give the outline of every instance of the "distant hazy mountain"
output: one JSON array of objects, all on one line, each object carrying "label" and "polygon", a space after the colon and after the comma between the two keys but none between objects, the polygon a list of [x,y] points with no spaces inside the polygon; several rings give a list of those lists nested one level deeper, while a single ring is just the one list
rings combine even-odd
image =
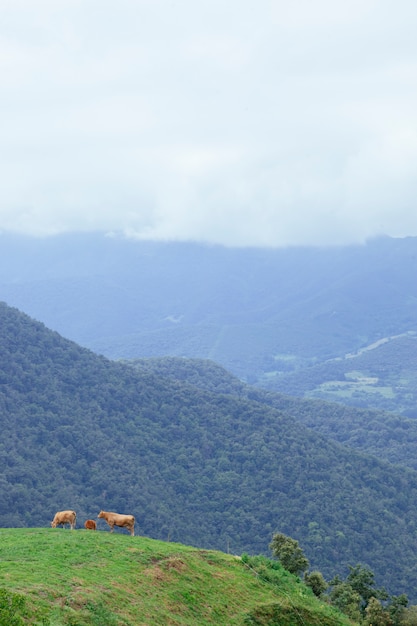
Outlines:
[{"label": "distant hazy mountain", "polygon": [[375,573],[377,581],[392,593],[404,592],[416,601],[417,575],[414,558],[417,548],[417,471],[399,467],[336,444],[305,427],[294,415],[294,406],[278,409],[264,401],[259,390],[237,392],[241,384],[226,374],[221,384],[216,373],[207,389],[200,388],[184,371],[175,377],[109,361],[65,339],[16,310],[0,304],[0,460],[0,526],[47,526],[56,510],[75,507],[80,520],[96,516],[101,508],[135,514],[138,534],[210,548],[230,549],[234,553],[268,553],[268,544],[274,531],[279,530],[299,540],[312,564],[328,577],[346,571],[348,564],[367,563]]},{"label": "distant hazy mountain", "polygon": [[315,364],[303,369],[296,369],[291,372],[267,373],[259,378],[258,384],[265,388],[298,396],[328,400],[358,407],[371,407],[402,414],[417,419],[417,334],[414,330],[403,334],[384,338],[352,354]]},{"label": "distant hazy mountain", "polygon": [[[168,355],[207,358],[217,361],[244,380],[301,395],[312,391],[320,397],[328,397],[329,388],[317,388],[329,379],[320,379],[314,389],[307,390],[288,374],[359,350],[381,339],[417,330],[417,238],[372,240],[367,245],[338,248],[236,249],[194,244],[138,242],[100,235],[70,235],[41,239],[5,236],[0,235],[0,298],[44,323],[64,336],[111,358],[132,358]],[[385,408],[407,412],[415,401],[397,403],[395,390],[392,405]],[[372,396],[362,384],[362,404],[372,406]],[[376,377],[372,370],[361,379]],[[339,393],[339,400],[344,401],[343,393]]]}]

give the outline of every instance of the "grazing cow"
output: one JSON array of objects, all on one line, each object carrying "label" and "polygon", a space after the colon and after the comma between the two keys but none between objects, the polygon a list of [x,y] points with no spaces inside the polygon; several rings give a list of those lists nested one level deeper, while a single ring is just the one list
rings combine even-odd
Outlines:
[{"label": "grazing cow", "polygon": [[110,512],[100,511],[97,518],[103,518],[107,523],[110,527],[110,532],[113,532],[114,526],[123,527],[129,530],[130,534],[134,537],[134,531],[135,517],[132,515],[126,515]]},{"label": "grazing cow", "polygon": [[85,529],[90,530],[95,530],[97,529],[97,525],[95,521],[93,520],[87,519],[89,520],[86,520],[84,525]]},{"label": "grazing cow", "polygon": [[65,511],[57,512],[54,517],[53,522],[52,520],[51,525],[54,529],[55,527],[62,525],[64,528],[65,524],[70,524],[71,530],[75,529],[76,522],[76,512],[72,510],[67,510]]}]

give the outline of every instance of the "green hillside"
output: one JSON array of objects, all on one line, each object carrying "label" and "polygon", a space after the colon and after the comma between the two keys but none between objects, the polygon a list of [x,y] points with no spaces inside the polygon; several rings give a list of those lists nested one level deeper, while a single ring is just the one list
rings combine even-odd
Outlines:
[{"label": "green hillside", "polygon": [[91,531],[35,528],[13,529],[0,529],[0,624],[10,626],[12,619],[7,620],[8,605],[1,602],[4,597],[24,600],[24,606],[18,607],[14,615],[23,618],[15,623],[49,626],[205,626],[222,624],[248,626],[346,626],[354,624],[324,602],[317,599],[298,579],[279,567],[275,572],[275,582],[271,583],[237,557],[214,551],[201,550],[174,543],[166,543],[142,537]]},{"label": "green hillside", "polygon": [[242,382],[219,365],[207,360],[167,357],[132,360],[130,364],[137,368],[169,378],[186,382],[203,389],[249,399],[266,405],[291,416],[304,425],[330,439],[349,447],[372,455],[392,463],[417,470],[417,420],[408,418],[385,411],[355,408],[338,403],[309,399],[303,399],[250,386]]},{"label": "green hillside", "polygon": [[375,572],[377,584],[385,587],[393,594],[406,593],[414,603],[417,586],[415,555],[417,548],[417,472],[395,466],[333,443],[300,423],[291,410],[280,410],[257,399],[258,389],[237,397],[219,389],[202,389],[193,384],[107,360],[77,346],[12,308],[0,305],[0,463],[0,527],[48,526],[55,511],[74,507],[81,517],[96,517],[101,508],[136,515],[139,534],[156,539],[176,541],[206,549],[218,549],[235,553],[266,554],[272,534],[278,530],[300,541],[313,568],[321,570],[328,580],[349,565],[364,562]]}]

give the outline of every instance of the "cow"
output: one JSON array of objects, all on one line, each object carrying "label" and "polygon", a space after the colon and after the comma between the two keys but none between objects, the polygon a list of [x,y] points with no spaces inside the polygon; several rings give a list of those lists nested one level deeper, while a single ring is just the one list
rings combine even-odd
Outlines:
[{"label": "cow", "polygon": [[90,530],[95,530],[97,529],[97,525],[95,521],[93,520],[87,519],[89,520],[86,520],[84,525],[85,529]]},{"label": "cow", "polygon": [[134,536],[134,531],[135,517],[132,515],[125,515],[112,512],[100,511],[97,518],[103,518],[107,523],[110,527],[110,532],[114,532],[114,526],[123,527],[129,530],[131,536]]},{"label": "cow", "polygon": [[64,528],[65,524],[70,524],[71,531],[75,528],[76,522],[76,512],[72,510],[67,510],[65,511],[57,512],[54,517],[50,525],[54,528],[61,525],[62,525]]}]

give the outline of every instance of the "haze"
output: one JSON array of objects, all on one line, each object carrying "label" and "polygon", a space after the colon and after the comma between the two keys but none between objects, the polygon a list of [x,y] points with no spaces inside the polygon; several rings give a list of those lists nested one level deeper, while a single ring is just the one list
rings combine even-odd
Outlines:
[{"label": "haze", "polygon": [[163,2],[159,0],[81,1],[4,1],[0,11],[0,95],[2,103],[0,161],[0,230],[36,235],[49,235],[69,231],[121,232],[141,239],[204,241],[234,246],[335,245],[362,241],[383,234],[399,237],[417,234],[416,188],[417,150],[417,5],[411,1],[350,0],[342,4],[324,0],[264,1],[211,0]]}]

